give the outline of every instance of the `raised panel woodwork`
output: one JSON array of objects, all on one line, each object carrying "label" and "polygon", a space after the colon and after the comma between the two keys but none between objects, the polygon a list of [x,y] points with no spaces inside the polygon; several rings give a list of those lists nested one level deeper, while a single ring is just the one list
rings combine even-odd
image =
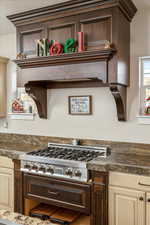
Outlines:
[{"label": "raised panel woodwork", "polygon": [[127,189],[115,187],[109,187],[109,225],[135,225],[145,225],[145,193],[141,191],[139,191]]},{"label": "raised panel woodwork", "polygon": [[88,214],[90,214],[90,197],[91,193],[90,192],[91,190],[90,185],[80,183],[80,184],[67,181],[65,181],[49,178],[37,176],[32,175],[24,174],[24,198],[36,200],[39,200],[43,202],[55,205],[61,207],[63,207],[75,210]]},{"label": "raised panel woodwork", "polygon": [[20,162],[22,161],[18,160],[14,160],[14,200],[15,198],[14,205],[14,210],[15,212],[23,214],[23,186],[22,177],[22,173],[20,169]]},{"label": "raised panel woodwork", "polygon": [[52,28],[49,28],[48,33],[48,39],[51,40],[55,40],[60,42],[61,43],[65,43],[65,41],[69,38],[75,38],[75,24],[67,24],[65,25],[60,25],[58,28],[57,26]]},{"label": "raised panel woodwork", "polygon": [[36,52],[36,40],[38,40],[45,37],[46,36],[45,25],[42,23],[33,23],[35,24],[24,25],[26,26],[21,26],[17,27],[17,53],[23,53],[27,55],[27,57],[32,57],[37,55]]},{"label": "raised panel woodwork", "polygon": [[92,171],[91,173],[92,175],[92,210],[91,221],[91,225],[108,225],[108,174],[106,173]]},{"label": "raised panel woodwork", "polygon": [[21,52],[22,52],[29,56],[30,55],[36,55],[36,40],[38,40],[42,38],[42,33],[40,29],[39,31],[25,32],[21,34]]},{"label": "raised panel woodwork", "polygon": [[106,40],[111,42],[112,38],[110,37],[112,36],[111,31],[112,33],[111,24],[111,18],[110,16],[108,17],[100,17],[96,18],[86,19],[82,21],[81,22],[81,32],[82,30],[85,34],[85,37],[87,50],[89,50],[100,49],[101,45],[101,41],[102,41]]},{"label": "raised panel woodwork", "polygon": [[14,210],[14,174],[13,169],[4,168],[0,167],[0,208],[3,209],[9,210],[12,211]]}]

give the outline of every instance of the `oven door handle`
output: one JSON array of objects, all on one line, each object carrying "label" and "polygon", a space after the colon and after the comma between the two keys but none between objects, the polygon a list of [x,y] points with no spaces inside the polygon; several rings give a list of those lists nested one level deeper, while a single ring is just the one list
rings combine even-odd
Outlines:
[{"label": "oven door handle", "polygon": [[58,196],[60,194],[58,192],[54,192],[50,190],[48,190],[48,194],[55,195],[53,196]]}]

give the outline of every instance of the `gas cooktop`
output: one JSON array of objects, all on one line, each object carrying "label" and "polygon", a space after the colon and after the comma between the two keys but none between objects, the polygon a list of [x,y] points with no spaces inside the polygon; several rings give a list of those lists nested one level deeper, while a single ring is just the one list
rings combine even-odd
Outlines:
[{"label": "gas cooktop", "polygon": [[22,161],[21,165],[21,169],[24,173],[25,172],[43,175],[45,176],[62,177],[69,179],[81,180],[82,181],[87,181],[88,177],[87,167],[87,163],[92,160],[98,158],[96,157],[101,157],[106,158],[109,153],[109,148],[105,147],[84,146],[78,145],[61,144],[55,143],[49,143],[47,148],[46,149],[42,149],[30,152],[26,154],[21,157]]},{"label": "gas cooktop", "polygon": [[82,161],[86,162],[90,161],[99,156],[101,156],[105,157],[106,151],[105,153],[105,148],[95,148],[95,149],[88,147],[66,146],[68,145],[62,146],[63,145],[59,146],[58,144],[54,146],[51,144],[49,144],[49,147],[45,149],[40,150],[27,153],[27,155],[34,156],[44,157],[49,158],[60,159],[67,160]]}]

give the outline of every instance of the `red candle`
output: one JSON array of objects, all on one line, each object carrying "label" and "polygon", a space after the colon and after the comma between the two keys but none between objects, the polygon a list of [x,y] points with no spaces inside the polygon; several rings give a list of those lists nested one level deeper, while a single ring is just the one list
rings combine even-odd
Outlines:
[{"label": "red candle", "polygon": [[85,50],[84,45],[84,32],[78,32],[78,52],[81,52]]}]

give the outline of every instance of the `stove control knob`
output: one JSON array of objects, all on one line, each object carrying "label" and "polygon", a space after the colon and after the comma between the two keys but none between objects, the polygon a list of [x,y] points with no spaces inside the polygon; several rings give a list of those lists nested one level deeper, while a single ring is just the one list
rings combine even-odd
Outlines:
[{"label": "stove control knob", "polygon": [[25,163],[24,168],[30,170],[32,166],[30,164],[26,164]]},{"label": "stove control knob", "polygon": [[76,170],[75,173],[76,178],[77,177],[81,177],[82,175],[82,174],[81,170]]},{"label": "stove control knob", "polygon": [[72,168],[68,168],[65,172],[66,175],[71,176],[73,175],[73,171]]},{"label": "stove control knob", "polygon": [[52,167],[48,167],[46,170],[46,172],[53,174],[54,174],[54,168]]},{"label": "stove control knob", "polygon": [[38,166],[37,165],[33,165],[32,167],[32,171],[33,170],[37,171],[38,170]]},{"label": "stove control knob", "polygon": [[39,171],[45,173],[46,172],[46,168],[43,166],[42,165],[39,169]]}]

